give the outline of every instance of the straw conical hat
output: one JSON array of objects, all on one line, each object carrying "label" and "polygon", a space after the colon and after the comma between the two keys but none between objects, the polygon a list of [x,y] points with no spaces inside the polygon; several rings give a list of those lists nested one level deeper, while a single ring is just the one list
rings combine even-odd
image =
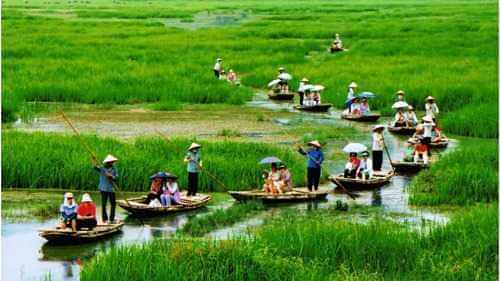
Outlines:
[{"label": "straw conical hat", "polygon": [[108,155],[107,155],[105,159],[104,158],[103,163],[107,163],[114,162],[118,160],[117,158],[110,154]]},{"label": "straw conical hat", "polygon": [[429,96],[425,99],[428,100],[436,100],[433,98],[435,97]]},{"label": "straw conical hat", "polygon": [[92,202],[91,196],[87,193],[83,194],[81,202],[83,203],[84,202]]},{"label": "straw conical hat", "polygon": [[309,82],[309,80],[308,79],[304,77],[300,82]]},{"label": "straw conical hat", "polygon": [[198,148],[202,147],[201,146],[201,145],[196,143],[192,143],[188,149],[188,150],[192,150]]},{"label": "straw conical hat", "polygon": [[400,90],[396,92],[396,95],[405,95],[405,92],[402,90]]},{"label": "straw conical hat", "polygon": [[380,125],[375,125],[372,129],[372,131],[375,131],[381,129],[385,129],[385,127],[386,126],[382,125],[378,124]]},{"label": "straw conical hat", "polygon": [[222,61],[222,58],[217,58],[217,61]]},{"label": "straw conical hat", "polygon": [[284,67],[280,67],[279,70],[280,71],[284,71],[286,69]]},{"label": "straw conical hat", "polygon": [[315,140],[308,142],[308,145],[311,145],[316,147],[321,148],[321,144],[316,140]]},{"label": "straw conical hat", "polygon": [[349,88],[357,88],[358,86],[355,82],[351,82],[349,85]]}]

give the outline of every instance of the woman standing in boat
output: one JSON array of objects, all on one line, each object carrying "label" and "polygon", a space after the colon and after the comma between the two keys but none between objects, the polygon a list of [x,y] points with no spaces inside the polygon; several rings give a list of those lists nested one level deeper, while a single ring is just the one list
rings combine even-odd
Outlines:
[{"label": "woman standing in boat", "polygon": [[356,90],[358,86],[357,85],[353,80],[349,85],[348,88],[347,99],[346,103],[346,107],[348,111],[348,113],[351,113],[351,105],[353,102],[355,98],[355,90]]},{"label": "woman standing in boat", "polygon": [[385,128],[383,125],[376,125],[373,129],[372,140],[373,170],[376,171],[381,171],[383,160],[383,150],[385,146],[385,144],[383,136],[383,132]]},{"label": "woman standing in boat", "polygon": [[321,174],[321,166],[324,160],[324,156],[321,148],[321,144],[316,140],[315,140],[308,143],[312,148],[306,152],[302,147],[299,147],[299,153],[308,157],[307,166],[307,171],[308,187],[309,191],[313,191],[313,187],[317,191],[319,186]]},{"label": "woman standing in boat", "polygon": [[192,143],[188,149],[188,152],[183,162],[187,163],[188,181],[188,191],[187,196],[195,196],[197,192],[198,184],[198,175],[201,169],[202,165],[201,157],[200,152],[201,145],[196,143]]},{"label": "woman standing in boat", "polygon": [[93,158],[94,169],[99,173],[99,189],[101,194],[102,208],[102,217],[103,223],[108,223],[108,216],[106,211],[106,207],[108,198],[109,198],[111,207],[109,220],[113,223],[115,216],[116,202],[116,198],[114,190],[115,181],[118,179],[118,173],[116,168],[114,164],[118,159],[112,155],[108,155],[103,161],[103,166],[97,166],[97,159]]}]

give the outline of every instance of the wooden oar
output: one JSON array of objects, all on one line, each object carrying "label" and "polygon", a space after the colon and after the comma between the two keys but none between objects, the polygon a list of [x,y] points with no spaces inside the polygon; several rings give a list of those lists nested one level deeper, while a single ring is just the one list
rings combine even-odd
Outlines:
[{"label": "wooden oar", "polygon": [[332,177],[332,181],[339,187],[343,190],[343,192],[350,196],[353,200],[356,200],[356,196],[360,196],[359,195],[349,192],[336,178]]},{"label": "wooden oar", "polygon": [[[203,171],[211,178],[221,186],[224,190],[224,191],[228,191],[229,190],[225,184],[214,175],[206,170],[202,168],[202,167],[198,162],[194,162],[199,169]],[[163,133],[157,129],[155,127],[155,131],[168,143],[174,144],[173,143],[164,133]],[[177,150],[178,153],[182,152],[178,150]]]},{"label": "wooden oar", "polygon": [[384,138],[382,138],[382,139],[384,143],[384,148],[387,154],[387,156],[389,160],[392,170],[395,171],[395,169],[393,165],[392,164],[392,160],[390,156],[390,154],[388,150],[387,145]]}]

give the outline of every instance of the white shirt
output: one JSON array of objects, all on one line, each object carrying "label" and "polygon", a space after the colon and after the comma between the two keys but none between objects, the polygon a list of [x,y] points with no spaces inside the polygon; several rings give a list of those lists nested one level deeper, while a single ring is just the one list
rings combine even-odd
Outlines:
[{"label": "white shirt", "polygon": [[373,175],[373,169],[372,160],[368,158],[367,157],[366,162],[363,157],[360,162],[360,164],[358,168],[358,173],[362,168],[364,172],[368,172],[369,176],[372,177]]},{"label": "white shirt", "polygon": [[375,132],[372,135],[372,151],[382,151],[383,149],[383,138],[382,134]]},{"label": "white shirt", "polygon": [[216,64],[214,66],[214,70],[219,71],[221,70],[221,63],[220,62],[216,62]]},{"label": "white shirt", "polygon": [[412,122],[416,124],[417,122],[418,124],[418,120],[416,116],[415,112],[411,111],[413,112],[407,112],[406,114],[406,118],[407,120]]},{"label": "white shirt", "polygon": [[298,92],[302,92],[303,93],[304,92],[304,88],[305,84],[304,82],[300,82],[299,85]]},{"label": "white shirt", "polygon": [[424,130],[423,137],[432,137],[432,133],[433,125],[432,123],[426,123],[424,122],[423,126]]},{"label": "white shirt", "polygon": [[434,118],[439,114],[439,110],[436,104],[434,103],[426,103],[425,105],[426,115],[431,117]]},{"label": "white shirt", "polygon": [[347,99],[349,100],[353,99],[355,95],[354,92],[353,88],[349,88],[348,90],[348,94]]}]

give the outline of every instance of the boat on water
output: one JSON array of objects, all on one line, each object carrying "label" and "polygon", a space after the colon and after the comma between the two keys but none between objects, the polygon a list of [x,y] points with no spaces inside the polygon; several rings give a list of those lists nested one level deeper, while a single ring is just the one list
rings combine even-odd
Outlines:
[{"label": "boat on water", "polygon": [[286,101],[290,101],[294,99],[295,94],[290,92],[286,93],[277,92],[271,91],[272,92],[268,93],[268,98],[271,100]]},{"label": "boat on water", "polygon": [[400,127],[388,126],[388,131],[389,131],[396,134],[403,135],[412,135],[415,133],[416,129],[415,127]]},{"label": "boat on water", "polygon": [[347,120],[351,121],[364,122],[373,122],[377,121],[380,117],[380,114],[376,114],[362,115],[354,114],[342,113],[341,118]]},{"label": "boat on water", "polygon": [[[441,149],[447,147],[449,143],[449,139],[445,138],[440,139],[442,140],[437,141],[433,141],[430,143],[430,147],[433,148]],[[419,142],[417,138],[410,138],[407,142],[411,144],[416,144]]]},{"label": "boat on water", "polygon": [[345,178],[343,174],[335,176],[330,176],[329,179],[336,185],[340,187],[341,186],[349,190],[370,190],[381,187],[389,183],[394,175],[394,171],[393,170],[386,172],[374,172],[373,177],[367,180],[365,180],[358,178]]},{"label": "boat on water", "polygon": [[181,196],[181,203],[183,204],[172,205],[168,207],[152,207],[147,204],[147,196],[143,196],[134,198],[130,198],[125,200],[117,200],[117,204],[132,215],[145,217],[165,215],[176,212],[188,211],[201,208],[205,205],[211,200],[211,196],[206,194],[198,194],[195,196],[188,197],[186,196]]},{"label": "boat on water", "polygon": [[295,105],[294,108],[301,111],[316,112],[328,112],[328,111],[332,105],[333,104],[327,103],[321,103],[323,104],[319,104],[310,106],[299,105]]},{"label": "boat on water", "polygon": [[395,172],[400,173],[416,173],[424,169],[425,169],[429,168],[429,164],[424,164],[423,162],[419,162],[415,163],[415,162],[395,161],[391,161],[392,166],[395,170]]},{"label": "boat on water", "polygon": [[74,232],[69,228],[63,229],[54,228],[54,229],[39,229],[39,235],[51,243],[64,244],[76,244],[97,241],[115,234],[121,231],[124,224],[123,222],[112,224],[104,224],[98,225],[94,228],[90,230],[85,229]]},{"label": "boat on water", "polygon": [[261,190],[243,191],[229,191],[228,193],[235,199],[239,201],[249,201],[254,200],[261,201],[264,203],[281,203],[304,202],[311,201],[324,200],[329,192],[328,190],[320,189],[316,191],[309,191],[305,188],[294,188],[292,191],[281,194],[273,194],[267,193]]}]

